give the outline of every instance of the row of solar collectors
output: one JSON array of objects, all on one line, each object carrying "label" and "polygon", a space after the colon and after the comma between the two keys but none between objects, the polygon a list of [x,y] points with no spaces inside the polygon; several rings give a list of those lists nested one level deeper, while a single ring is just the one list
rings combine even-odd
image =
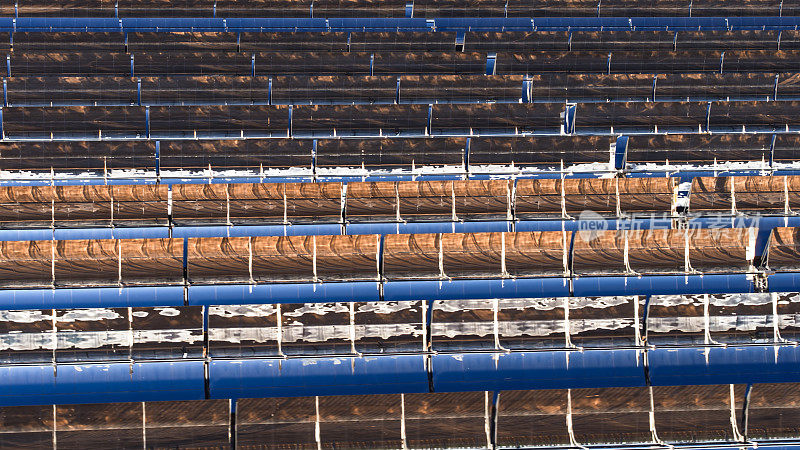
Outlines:
[{"label": "row of solar collectors", "polygon": [[800,106],[800,101],[732,101],[728,102],[645,102],[584,103],[575,108],[556,103],[523,104],[519,103],[404,105],[319,105],[285,106],[270,105],[254,106],[103,106],[11,107],[2,109],[2,129],[5,139],[102,138],[257,137],[398,136],[412,136],[502,133],[552,133],[582,131],[608,133],[610,128],[624,129],[706,131],[711,129],[741,131],[743,127],[780,131],[793,129],[800,124],[796,111]]},{"label": "row of solar collectors", "polygon": [[538,50],[567,51],[602,50],[606,51],[651,50],[683,51],[688,50],[785,50],[800,49],[800,30],[769,31],[578,31],[490,32],[283,32],[28,32],[0,33],[0,51],[28,52],[89,51],[128,52],[151,51],[205,51],[248,52],[271,51],[396,52],[406,51],[431,52],[533,51]]},{"label": "row of solar collectors", "polygon": [[559,169],[606,171],[622,169],[632,172],[669,165],[675,168],[725,167],[729,163],[756,164],[760,169],[789,167],[800,159],[800,137],[795,134],[699,134],[635,135],[627,137],[627,144],[619,145],[614,137],[594,136],[478,137],[466,138],[320,139],[316,140],[286,139],[141,141],[88,141],[0,142],[0,168],[6,177],[43,174],[100,173],[113,176],[122,176],[133,172],[155,176],[157,167],[164,176],[172,173],[187,176],[203,172],[228,171],[259,176],[328,176],[445,173],[455,174],[520,173]]},{"label": "row of solar collectors", "polygon": [[580,178],[558,179],[389,181],[340,183],[336,182],[145,185],[31,186],[8,186],[0,188],[0,223],[5,227],[43,227],[153,225],[192,225],[340,223],[393,222],[567,219],[590,211],[597,217],[638,217],[669,218],[684,214],[694,217],[744,214],[788,216],[800,211],[800,176],[737,176],[733,177],[694,177],[688,195],[688,202],[679,199],[678,178]]},{"label": "row of solar collectors", "polygon": [[569,233],[559,231],[523,232],[400,234],[380,235],[339,235],[125,239],[14,241],[0,241],[0,286],[9,287],[155,285],[285,282],[472,279],[520,277],[549,277],[647,274],[756,273],[756,265],[770,271],[797,271],[800,249],[797,228],[772,228],[763,257],[756,254],[757,229],[751,228],[709,228],[630,230]]},{"label": "row of solar collectors", "polygon": [[[800,295],[793,293],[752,293],[748,294],[717,294],[515,299],[349,302],[249,305],[109,308],[0,311],[0,364],[170,360],[203,358],[297,357],[364,354],[373,355],[433,352],[516,351],[563,350],[578,347],[586,349],[701,347],[724,345],[776,344],[797,343],[800,338]],[[207,307],[207,324],[202,320]]]},{"label": "row of solar collectors", "polygon": [[630,0],[560,0],[556,1],[538,0],[472,0],[418,0],[411,2],[404,0],[379,1],[371,0],[294,0],[288,3],[275,0],[183,0],[179,2],[164,0],[86,0],[55,4],[42,0],[22,0],[0,7],[0,15],[20,17],[213,17],[226,18],[249,17],[418,17],[425,18],[448,17],[628,17],[674,16],[678,17],[729,16],[791,16],[800,13],[800,4],[790,0],[692,0],[682,0],[644,4]]},{"label": "row of solar collectors", "polygon": [[0,188],[0,222],[5,227],[44,227],[154,225],[304,224],[372,223],[560,219],[575,217],[589,211],[598,217],[677,217],[678,213],[700,216],[725,214],[790,215],[800,210],[800,176],[742,176],[738,177],[697,177],[692,180],[688,203],[678,198],[678,178],[590,178],[491,180],[456,180],[353,182],[269,183],[147,185],[33,186],[8,186]]},{"label": "row of solar collectors", "polygon": [[700,74],[581,74],[551,74],[526,77],[519,75],[496,75],[308,76],[246,77],[226,76],[146,77],[12,77],[4,79],[4,106],[119,105],[163,105],[266,104],[385,103],[512,102],[623,101],[647,101],[671,99],[725,100],[738,99],[784,100],[800,98],[800,74],[736,73],[704,73]]},{"label": "row of solar collectors", "polygon": [[529,51],[521,53],[463,52],[297,52],[293,51],[269,52],[227,52],[221,51],[163,52],[145,51],[130,53],[101,51],[44,53],[15,51],[7,54],[5,72],[7,76],[157,76],[218,75],[249,76],[320,75],[484,74],[591,73],[621,73],[776,72],[800,72],[800,49],[785,50],[703,50],[681,51],[664,50],[644,51]]},{"label": "row of solar collectors", "polygon": [[798,385],[789,383],[774,384],[607,388],[559,390],[444,393],[421,393],[225,400],[213,400],[6,407],[0,409],[0,445],[16,446],[24,444],[38,448],[85,448],[90,445],[120,448],[258,448],[262,449],[377,448],[463,448],[576,447],[582,445],[729,443],[797,439],[800,422],[796,407]]}]

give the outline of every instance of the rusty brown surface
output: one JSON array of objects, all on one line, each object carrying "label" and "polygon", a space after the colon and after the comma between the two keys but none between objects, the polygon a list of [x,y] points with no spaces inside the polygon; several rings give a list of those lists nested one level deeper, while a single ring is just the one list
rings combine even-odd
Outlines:
[{"label": "rusty brown surface", "polygon": [[747,259],[749,236],[749,229],[743,228],[731,228],[727,229],[700,229],[690,230],[689,247],[689,260],[692,269],[702,272],[710,273],[719,272],[726,273],[734,271],[743,272],[748,270],[752,262]]},{"label": "rusty brown surface", "polygon": [[690,196],[689,210],[693,212],[712,211],[731,211],[732,206],[731,185],[731,177],[695,177],[692,181]]},{"label": "rusty brown surface", "polygon": [[550,128],[558,128],[562,123],[560,116],[564,107],[553,103],[512,103],[474,104],[444,104],[440,103],[431,106],[431,130],[499,129],[514,129],[519,132],[545,129]]},{"label": "rusty brown surface", "polygon": [[284,184],[276,183],[253,183],[251,184],[227,184],[227,190],[229,199],[228,206],[228,213],[232,221],[241,220],[264,220],[282,223],[284,211]]},{"label": "rusty brown surface", "polygon": [[[269,84],[269,79],[265,77],[212,75],[208,76],[154,76],[141,78],[141,100],[143,104],[159,105],[168,104],[237,104],[246,103],[263,104],[268,102]],[[136,94],[136,88],[134,84],[134,97]]]},{"label": "rusty brown surface", "polygon": [[568,394],[566,389],[554,390],[520,391],[505,391],[500,394],[497,416],[497,441],[498,445],[518,447],[531,446],[569,446],[571,441],[567,426]]},{"label": "rusty brown surface", "polygon": [[403,444],[402,435],[402,398],[400,394],[379,394],[377,395],[355,395],[319,397],[319,424],[321,448],[330,449],[355,447],[370,448],[402,448]]},{"label": "rusty brown surface", "polygon": [[[655,415],[655,424],[659,438],[666,442],[684,442],[735,441],[731,415],[731,397],[729,385],[712,385],[710,386],[687,386],[653,387],[653,396]],[[741,423],[741,408],[745,394],[745,385],[734,385],[735,401],[733,408],[736,413],[734,419],[736,423]]]},{"label": "rusty brown surface", "polygon": [[763,213],[770,212],[783,212],[786,204],[786,194],[785,189],[790,185],[784,177],[764,176],[748,176],[746,177],[732,177],[733,187],[735,195],[737,211],[752,210]]},{"label": "rusty brown surface", "polygon": [[796,72],[800,69],[800,61],[797,49],[790,50],[736,50],[726,51],[723,69],[724,72],[769,72],[773,73]]},{"label": "rusty brown surface", "polygon": [[624,262],[625,237],[623,231],[602,231],[594,232],[584,231],[576,234],[573,241],[572,268],[575,275],[608,274],[619,274],[627,272]]},{"label": "rusty brown surface", "polygon": [[[328,76],[324,75],[316,76],[299,75],[297,76],[280,76],[272,77],[272,101],[281,104],[321,103],[327,101],[344,102],[394,102],[397,94],[397,77],[391,76]],[[261,94],[266,94],[267,90],[263,90]]]},{"label": "rusty brown surface", "polygon": [[108,446],[114,447],[144,445],[143,420],[143,406],[141,402],[117,403],[72,405],[59,405],[55,407],[55,433],[60,447],[71,449],[79,449],[86,445],[90,445],[99,447]]},{"label": "rusty brown surface", "polygon": [[86,221],[97,222],[101,224],[110,224],[112,217],[112,191],[110,186],[96,185],[92,186],[55,186],[53,209],[53,217],[55,221],[69,224],[76,221]]},{"label": "rusty brown surface", "polygon": [[[750,393],[748,405],[748,419],[747,436],[751,439],[792,439],[796,437],[800,428],[800,398],[798,398],[798,385],[794,383],[777,383],[773,384],[754,384]],[[781,420],[774,420],[777,416]]]},{"label": "rusty brown surface", "polygon": [[675,32],[663,30],[642,31],[638,30],[628,30],[626,31],[576,31],[571,34],[570,50],[593,51],[608,51],[612,52],[634,50],[673,50]]},{"label": "rusty brown surface", "polygon": [[439,263],[439,256],[441,244],[441,238],[439,234],[427,234],[401,235],[387,235],[384,240],[383,247],[383,276],[388,279],[427,278],[439,278],[441,274]]},{"label": "rusty brown surface", "polygon": [[617,187],[619,194],[620,209],[622,213],[631,212],[649,212],[662,213],[666,214],[671,212],[677,195],[676,192],[677,183],[676,178],[617,178]]},{"label": "rusty brown surface", "polygon": [[562,215],[562,180],[554,179],[521,179],[517,181],[515,201],[515,211],[518,216],[542,216],[549,217]]},{"label": "rusty brown surface", "polygon": [[564,31],[546,31],[524,32],[513,31],[497,32],[478,32],[470,31],[465,34],[464,41],[464,51],[519,51],[542,50],[559,50],[564,51],[568,50],[569,33]]},{"label": "rusty brown surface", "polygon": [[[614,51],[610,63],[610,73],[630,74],[635,73],[654,74],[719,72],[722,51],[716,50],[666,51],[662,50],[656,51],[643,50],[643,51]],[[725,62],[729,61],[727,52]],[[606,69],[599,72],[604,72],[609,69],[607,65]],[[725,70],[735,72],[740,70]]]},{"label": "rusty brown surface", "polygon": [[127,239],[119,240],[122,254],[122,283],[127,284],[152,284],[156,282],[173,284],[182,283],[183,279],[183,240],[178,238],[162,239]]},{"label": "rusty brown surface", "polygon": [[505,218],[509,215],[510,207],[511,189],[509,180],[457,180],[452,183],[455,196],[455,206],[456,216],[460,218],[485,218],[494,217]]},{"label": "rusty brown surface", "polygon": [[610,103],[587,103],[579,105],[575,120],[575,127],[645,126],[679,126],[696,127],[706,124],[707,112],[707,103],[703,102],[642,103],[626,102],[614,102]]},{"label": "rusty brown surface", "polygon": [[522,88],[523,76],[519,75],[457,75],[440,74],[436,75],[401,75],[399,96],[401,101],[417,100],[440,101],[497,101],[522,100]]},{"label": "rusty brown surface", "polygon": [[319,76],[330,75],[371,75],[375,72],[370,70],[370,61],[371,53],[359,52],[311,51],[307,52],[287,51],[275,51],[271,52],[254,52],[257,63],[255,72],[256,76],[315,75]]},{"label": "rusty brown surface", "polygon": [[286,200],[286,214],[288,222],[337,222],[341,221],[343,183],[325,182],[323,183],[288,183],[284,185]]},{"label": "rusty brown surface", "polygon": [[470,139],[469,161],[471,171],[477,170],[480,165],[511,165],[520,167],[539,166],[559,167],[562,161],[566,167],[574,164],[587,163],[608,163],[610,159],[611,138],[604,136],[547,136],[525,137],[474,137]]},{"label": "rusty brown surface", "polygon": [[463,170],[466,138],[443,138],[429,139],[407,138],[387,138],[383,139],[318,139],[316,151],[316,167],[330,169],[338,168],[389,171],[398,169],[409,172],[424,167],[443,167],[450,166],[457,170]]},{"label": "rusty brown surface", "polygon": [[[66,32],[30,32],[14,31],[13,46],[15,52],[81,51],[125,52],[125,37],[123,32],[90,32],[86,31]],[[21,15],[25,13],[20,11]]]},{"label": "rusty brown surface", "polygon": [[472,0],[468,2],[449,0],[423,0],[414,4],[414,17],[427,18],[452,17],[505,17],[505,4],[496,0]]},{"label": "rusty brown surface", "polygon": [[218,0],[216,3],[217,17],[253,18],[274,17],[308,18],[312,0],[297,0],[288,3],[282,0]]},{"label": "rusty brown surface", "polygon": [[56,225],[79,223],[94,223],[100,225],[109,225],[113,218],[115,223],[136,222],[167,222],[167,185],[92,185],[90,186],[65,186],[9,187],[0,189],[0,211],[7,210],[6,220],[31,224],[48,223],[55,219]]},{"label": "rusty brown surface", "polygon": [[0,188],[0,221],[5,222],[26,222],[30,224],[47,225],[51,224],[53,209],[52,201],[55,196],[55,188],[51,186],[6,186]]},{"label": "rusty brown surface", "polygon": [[509,275],[515,276],[546,275],[558,275],[566,273],[566,269],[564,261],[564,254],[566,246],[564,233],[557,231],[548,231],[544,232],[525,232],[505,233],[505,251],[506,269]]},{"label": "rusty brown surface", "polygon": [[396,183],[400,199],[399,204],[401,218],[405,220],[411,220],[430,219],[447,217],[452,219],[454,208],[453,199],[454,181],[433,180],[429,181],[403,181]]},{"label": "rusty brown surface", "polygon": [[193,219],[220,222],[224,223],[227,217],[227,205],[228,201],[227,190],[227,185],[223,184],[177,184],[172,187],[172,215],[175,220]]},{"label": "rusty brown surface", "polygon": [[630,269],[635,272],[643,274],[672,273],[683,273],[686,269],[686,230],[654,229],[652,230],[631,230],[627,231],[628,247],[628,257]]},{"label": "rusty brown surface", "polygon": [[[747,16],[772,16],[781,14],[782,6],[781,0],[749,0],[732,2],[721,0],[693,0],[691,3],[691,16],[698,17]],[[783,12],[784,16],[788,11]]]},{"label": "rusty brown surface", "polygon": [[316,397],[296,397],[289,398],[242,399],[237,401],[237,444],[244,446],[257,446],[261,447],[270,442],[280,442],[291,444],[293,448],[300,450],[314,450],[319,448],[315,438],[316,408]]},{"label": "rusty brown surface", "polygon": [[629,138],[626,158],[629,163],[659,163],[682,164],[712,164],[716,161],[723,163],[730,161],[770,161],[770,152],[772,137],[766,134],[666,134],[664,135],[634,135]]},{"label": "rusty brown surface", "polygon": [[[777,94],[780,99],[787,97],[797,97],[800,93],[800,74],[782,74],[779,76],[778,83]],[[798,48],[800,48],[799,44]]]},{"label": "rusty brown surface", "polygon": [[774,141],[773,158],[773,162],[794,162],[800,160],[800,136],[796,136],[791,134],[777,134]]},{"label": "rusty brown surface", "polygon": [[770,269],[780,271],[792,271],[800,269],[800,237],[800,229],[796,228],[777,227],[772,229],[767,250],[767,259],[766,264]]},{"label": "rusty brown surface", "polygon": [[2,186],[0,189],[0,202],[5,203],[40,203],[49,202],[53,200],[55,196],[55,187],[51,186]]},{"label": "rusty brown surface", "polygon": [[112,195],[114,199],[114,209],[113,214],[114,222],[151,222],[166,223],[168,214],[168,186],[162,185],[115,185],[111,186]]},{"label": "rusty brown surface", "polygon": [[728,30],[724,31],[712,30],[693,31],[688,30],[677,32],[676,44],[677,49],[692,50],[697,49],[720,50],[746,50],[750,49],[761,50],[777,50],[779,32],[767,30]]},{"label": "rusty brown surface", "polygon": [[304,168],[310,171],[312,163],[313,140],[283,139],[208,140],[162,140],[160,144],[160,155],[159,164],[162,170],[194,170],[198,171],[218,168],[257,171],[272,169]]},{"label": "rusty brown surface", "polygon": [[137,100],[137,84],[135,78],[127,77],[92,76],[86,77],[57,77],[53,76],[41,77],[26,77],[10,77],[6,83],[8,103],[12,105],[71,104],[135,104]]},{"label": "rusty brown surface", "polygon": [[344,32],[242,32],[240,39],[240,51],[247,51],[316,51],[347,52],[348,33]]},{"label": "rusty brown surface", "polygon": [[140,51],[135,54],[134,67],[135,76],[192,76],[213,75],[246,76],[252,75],[252,55],[244,52],[218,51],[180,51],[172,52],[150,51]]},{"label": "rusty brown surface", "polygon": [[289,116],[288,107],[272,105],[258,105],[252,106],[230,105],[220,106],[209,105],[205,106],[150,106],[150,130],[156,132],[171,132],[180,133],[203,132],[237,132],[241,131],[254,132],[267,132],[286,133],[289,125],[288,120]]},{"label": "rusty brown surface", "polygon": [[241,184],[180,185],[176,185],[173,190],[173,217],[178,220],[196,220],[225,223],[228,219],[233,222],[241,221],[264,220],[275,222],[283,222],[284,216],[284,184],[276,183],[244,183]]},{"label": "rusty brown surface", "polygon": [[114,76],[125,77],[130,76],[130,55],[123,52],[89,51],[79,52],[71,51],[69,52],[14,52],[10,54],[11,63],[14,68],[13,76]]},{"label": "rusty brown surface", "polygon": [[608,52],[562,51],[528,51],[515,53],[508,52],[497,52],[496,74],[555,73],[608,73]]},{"label": "rusty brown surface", "polygon": [[82,240],[54,241],[54,262],[55,284],[60,285],[72,285],[101,284],[116,285],[119,280],[119,256],[117,240],[107,239],[109,240]]},{"label": "rusty brown surface", "polygon": [[401,17],[405,17],[405,9],[406,3],[402,0],[392,0],[388,1],[378,0],[314,0],[314,17],[347,18]]},{"label": "rusty brown surface", "polygon": [[724,99],[728,97],[758,96],[765,98],[773,96],[775,75],[767,73],[698,73],[694,74],[659,74],[656,83],[655,95],[658,100],[692,97],[715,97]]},{"label": "rusty brown surface", "polygon": [[7,285],[50,285],[52,281],[51,269],[53,241],[1,241],[0,246],[0,257],[2,261],[0,265],[0,283]]},{"label": "rusty brown surface", "polygon": [[52,170],[57,173],[91,171],[97,172],[135,169],[155,171],[155,142],[135,141],[49,141],[39,142],[29,141],[27,142],[0,142],[0,170],[44,172],[48,173]]},{"label": "rusty brown surface", "polygon": [[562,181],[563,184],[565,207],[568,214],[579,214],[584,211],[591,211],[603,214],[616,214],[617,203],[616,194],[616,179],[600,178],[587,178],[585,179],[566,179]]},{"label": "rusty brown surface", "polygon": [[236,32],[127,32],[127,39],[128,51],[134,52],[143,51],[201,51],[205,50],[228,51],[237,51],[237,37]]},{"label": "rusty brown surface", "polygon": [[189,281],[195,283],[229,281],[248,282],[250,278],[249,260],[250,256],[249,238],[243,237],[221,238],[188,238],[187,273]]},{"label": "rusty brown surface", "polygon": [[400,52],[389,52],[375,53],[373,63],[373,73],[377,75],[423,74],[473,74],[477,75],[486,73],[485,53],[477,52]]},{"label": "rusty brown surface", "polygon": [[800,209],[800,176],[792,175],[791,176],[787,176],[785,180],[786,184],[786,189],[788,196],[789,209],[795,210]]},{"label": "rusty brown surface", "polygon": [[648,387],[624,387],[622,388],[582,389],[575,389],[571,391],[572,419],[573,430],[576,441],[582,444],[616,444],[620,442],[631,443],[644,443],[653,442],[653,438],[650,428],[649,414],[650,410],[650,393]]},{"label": "rusty brown surface", "polygon": [[[456,32],[441,32],[433,33],[416,31],[418,32],[350,32],[349,50],[356,52],[401,52],[405,51],[420,52],[446,52],[455,50]],[[315,3],[315,13],[317,7]]]},{"label": "rusty brown surface", "polygon": [[452,447],[485,447],[489,445],[485,429],[486,425],[485,392],[462,392],[460,393],[441,393],[405,394],[404,399],[407,443],[409,448]]},{"label": "rusty brown surface", "polygon": [[347,184],[346,211],[346,218],[349,220],[357,220],[361,219],[372,220],[395,221],[398,215],[398,195],[396,182],[353,182]]},{"label": "rusty brown surface", "polygon": [[441,239],[444,275],[452,278],[473,277],[485,278],[502,276],[502,261],[503,245],[501,233],[443,233]]},{"label": "rusty brown surface", "polygon": [[357,235],[323,236],[315,236],[317,277],[322,280],[358,280],[362,279],[377,280],[379,276],[378,269],[378,249],[379,235]]},{"label": "rusty brown surface", "polygon": [[297,280],[312,280],[314,276],[313,264],[314,248],[313,236],[265,237],[252,237],[252,247],[253,257],[252,268],[254,280],[267,282]]},{"label": "rusty brown surface", "polygon": [[145,107],[133,106],[63,106],[61,107],[19,107],[6,109],[4,113],[4,129],[7,134],[23,135],[34,134],[82,134],[97,135],[101,133],[118,132],[145,135],[146,118],[145,113]]},{"label": "rusty brown surface", "polygon": [[375,132],[392,133],[402,130],[423,130],[428,126],[427,113],[427,106],[423,105],[326,105],[320,106],[302,105],[293,107],[292,124],[293,132],[304,132],[324,131],[331,132],[335,129],[338,134],[368,131]]},{"label": "rusty brown surface", "polygon": [[230,402],[224,399],[219,400],[204,400],[149,402],[144,403],[145,431],[145,441],[154,447],[195,446],[224,446],[229,444],[230,410]]},{"label": "rusty brown surface", "polygon": [[564,101],[571,101],[589,98],[594,99],[622,100],[643,99],[651,98],[653,93],[653,76],[648,74],[572,74],[549,73],[531,75],[532,89],[532,98],[537,100]]},{"label": "rusty brown surface", "polygon": [[800,102],[794,101],[768,102],[752,101],[735,101],[731,102],[713,102],[708,119],[711,126],[717,125],[726,126],[739,126],[743,125],[754,126],[768,126],[781,127],[800,123],[796,113],[797,109],[800,108]]},{"label": "rusty brown surface", "polygon": [[[800,30],[783,30],[781,33],[781,48],[788,49],[796,49],[800,48]],[[792,4],[794,11],[797,11],[799,5],[795,6]],[[786,5],[789,6],[789,4]]]},{"label": "rusty brown surface", "polygon": [[53,408],[51,404],[41,406],[9,406],[0,408],[0,424],[6,432],[0,435],[0,444],[9,447],[21,446],[25,445],[36,448],[45,448],[52,447],[54,425]]}]

